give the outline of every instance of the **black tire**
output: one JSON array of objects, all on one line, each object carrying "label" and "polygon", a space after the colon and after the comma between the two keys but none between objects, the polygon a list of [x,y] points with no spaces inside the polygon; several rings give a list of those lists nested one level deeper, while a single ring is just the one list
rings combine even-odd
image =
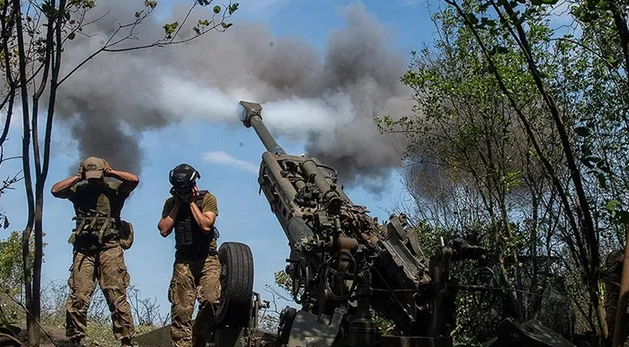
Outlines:
[{"label": "black tire", "polygon": [[249,325],[250,314],[252,307],[254,275],[254,265],[252,252],[248,245],[236,242],[225,242],[219,247],[218,254],[221,265],[221,294],[220,303],[217,309],[216,316],[216,321],[219,326],[241,327],[245,327]]},{"label": "black tire", "polygon": [[18,337],[21,331],[20,327],[9,325],[5,327],[0,327],[0,346],[5,347],[19,347],[23,345],[15,340],[19,341]]}]

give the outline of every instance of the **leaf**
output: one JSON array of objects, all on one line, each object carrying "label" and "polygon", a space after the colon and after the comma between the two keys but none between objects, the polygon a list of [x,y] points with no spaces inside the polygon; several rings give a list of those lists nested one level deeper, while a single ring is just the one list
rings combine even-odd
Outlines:
[{"label": "leaf", "polygon": [[68,39],[71,40],[73,40],[75,38],[75,34],[76,33],[72,32],[68,35]]},{"label": "leaf", "polygon": [[240,3],[234,3],[230,5],[229,4],[228,11],[231,16],[235,11],[237,11],[239,4]]},{"label": "leaf", "polygon": [[[599,182],[599,186],[604,189],[607,188],[606,180],[606,176],[602,173],[598,175],[597,176]],[[609,203],[608,204],[609,206]]]},{"label": "leaf", "polygon": [[164,27],[163,27],[167,35],[169,35],[173,33],[176,29],[178,27],[178,23],[177,21],[170,24],[165,24]]},{"label": "leaf", "polygon": [[618,211],[616,215],[617,219],[623,224],[627,224],[629,221],[629,212],[628,212],[624,210],[620,210],[622,211]]},{"label": "leaf", "polygon": [[485,26],[494,27],[496,26],[496,22],[495,20],[489,19],[486,17],[482,17],[481,20],[481,24]]},{"label": "leaf", "polygon": [[155,1],[145,0],[144,3],[145,7],[151,7],[149,8],[153,9],[157,6],[157,2]]},{"label": "leaf", "polygon": [[621,204],[618,200],[612,199],[614,200],[610,200],[606,205],[606,209],[609,211],[614,211],[616,206]]},{"label": "leaf", "polygon": [[596,164],[601,162],[601,159],[597,157],[593,156],[586,156],[581,160],[585,166],[591,169],[593,169],[595,165]]},{"label": "leaf", "polygon": [[217,14],[221,12],[221,6],[216,5],[217,6],[214,6],[213,11],[216,15]]},{"label": "leaf", "polygon": [[589,128],[585,127],[581,126],[583,127],[578,127],[574,129],[576,134],[582,137],[587,137],[590,133],[590,132]]}]

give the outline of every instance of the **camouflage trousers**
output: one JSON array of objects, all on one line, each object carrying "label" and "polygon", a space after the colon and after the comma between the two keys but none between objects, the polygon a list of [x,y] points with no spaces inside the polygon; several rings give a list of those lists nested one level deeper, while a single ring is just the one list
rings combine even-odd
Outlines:
[{"label": "camouflage trousers", "polygon": [[116,247],[94,252],[85,252],[75,251],[68,282],[70,292],[66,306],[66,336],[71,339],[81,339],[85,337],[85,331],[87,323],[87,312],[96,287],[97,280],[111,313],[113,335],[119,340],[126,338],[132,338],[135,333],[131,309],[127,299],[126,291],[130,281],[124,259],[124,250],[118,246]]},{"label": "camouflage trousers", "polygon": [[[219,301],[221,289],[220,278],[220,263],[217,255],[212,255],[196,260],[176,259],[174,264],[172,277],[169,288],[168,297],[171,304],[171,338],[173,347],[202,347],[206,345],[213,326],[215,311],[215,306]],[[193,327],[192,324],[192,317],[196,300],[199,300],[199,309]]]}]

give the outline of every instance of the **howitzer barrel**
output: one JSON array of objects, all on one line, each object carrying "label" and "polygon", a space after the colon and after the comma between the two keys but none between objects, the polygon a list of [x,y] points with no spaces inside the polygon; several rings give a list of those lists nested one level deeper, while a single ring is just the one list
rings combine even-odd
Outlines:
[{"label": "howitzer barrel", "polygon": [[270,152],[276,154],[287,154],[284,150],[276,141],[272,135],[268,130],[262,121],[261,111],[262,109],[261,104],[243,101],[240,101],[241,107],[239,117],[245,126],[246,127],[253,127],[266,149]]},{"label": "howitzer barrel", "polygon": [[269,174],[273,176],[274,181],[278,184],[288,203],[292,202],[295,199],[296,191],[289,181],[281,175],[282,170],[280,166],[274,157],[269,152],[265,152],[262,156],[263,161],[269,169]]},{"label": "howitzer barrel", "polygon": [[310,159],[305,161],[302,165],[302,167],[307,174],[313,176],[315,183],[321,192],[327,192],[331,189],[331,185],[323,175],[317,166],[317,164],[314,160]]}]

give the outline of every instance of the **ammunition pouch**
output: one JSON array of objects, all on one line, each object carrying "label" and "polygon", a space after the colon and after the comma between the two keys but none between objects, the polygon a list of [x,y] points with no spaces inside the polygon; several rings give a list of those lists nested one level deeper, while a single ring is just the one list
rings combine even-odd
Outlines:
[{"label": "ammunition pouch", "polygon": [[119,236],[122,223],[117,219],[106,215],[92,214],[84,216],[76,216],[72,218],[76,222],[76,226],[68,240],[69,243],[73,245],[80,240],[80,247],[94,248],[98,246],[101,246]]},{"label": "ammunition pouch", "polygon": [[130,222],[122,220],[120,224],[120,231],[119,233],[120,245],[124,250],[128,250],[132,247],[134,239],[134,231],[133,226]]}]

